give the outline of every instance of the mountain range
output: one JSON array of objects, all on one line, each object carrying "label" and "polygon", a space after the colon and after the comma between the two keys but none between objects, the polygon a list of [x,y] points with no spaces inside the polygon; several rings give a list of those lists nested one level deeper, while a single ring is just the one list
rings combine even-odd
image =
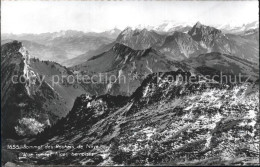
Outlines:
[{"label": "mountain range", "polygon": [[121,31],[117,29],[113,29],[113,30],[100,33],[85,33],[80,31],[76,31],[70,30],[51,33],[35,34],[22,34],[18,35],[10,34],[3,34],[1,38],[2,44],[10,41],[15,40],[23,41],[24,46],[26,46],[32,52],[34,57],[42,60],[46,60],[55,61],[59,63],[62,63],[67,60],[75,57],[88,51],[95,50],[101,46],[113,42],[113,40],[118,34]]},{"label": "mountain range", "polygon": [[[166,33],[171,33],[176,31],[183,32],[188,32],[190,29],[194,24],[193,22],[189,22],[169,20],[168,20],[163,21],[163,22],[153,26],[149,25],[143,25],[141,24],[137,26],[134,26],[131,28],[136,29],[144,29],[153,30],[159,33],[165,34]],[[209,25],[212,27],[214,27],[224,32],[225,33],[238,34],[242,34],[247,31],[250,30],[259,28],[259,22],[257,21],[252,21],[254,22],[250,22],[242,24],[241,25],[232,23],[233,22],[226,24],[215,24]]]},{"label": "mountain range", "polygon": [[97,49],[93,51],[89,51],[77,57],[68,60],[65,65],[71,67],[75,65],[79,65],[82,61],[86,61],[90,58],[94,56],[102,53],[112,48],[115,43],[120,43],[130,47],[131,48],[136,50],[140,50],[147,49],[151,47],[161,52],[166,56],[173,60],[181,60],[204,53],[211,52],[219,52],[227,54],[232,55],[253,61],[258,61],[259,59],[258,53],[259,49],[258,47],[259,41],[259,32],[258,28],[248,30],[240,34],[227,34],[216,28],[204,25],[198,22],[194,26],[187,29],[187,32],[176,31],[168,33],[160,33],[152,29],[146,29],[148,28],[140,29],[141,28],[133,29],[128,27],[120,33],[115,41],[109,44],[105,44]]},{"label": "mountain range", "polygon": [[[195,25],[166,23],[158,27],[141,27],[135,28],[128,27],[122,31],[116,29],[100,33],[89,33],[78,31],[64,31],[53,33],[13,35],[3,35],[1,47],[1,110],[2,132],[4,141],[3,150],[6,156],[2,160],[2,164],[13,162],[18,165],[52,165],[56,164],[69,165],[210,165],[238,164],[256,165],[259,155],[259,83],[259,30],[256,23],[244,25],[238,33],[234,30],[226,31],[227,27],[220,29],[197,22]],[[52,149],[12,151],[7,148],[6,143],[16,144],[21,142],[31,145],[90,145],[90,148],[80,149],[72,147],[58,151],[66,156],[57,156]],[[21,152],[41,154],[37,157],[23,157]],[[80,155],[86,152],[94,156],[72,156],[73,151]],[[54,154],[50,156],[44,156],[48,153]]]},{"label": "mountain range", "polygon": [[[259,71],[258,63],[253,63],[247,60],[234,56],[217,52],[202,54],[197,49],[194,53],[192,57],[186,57],[181,61],[173,60],[156,49],[150,48],[142,50],[135,50],[125,45],[116,42],[111,49],[93,57],[87,61],[79,65],[69,68],[62,66],[55,62],[43,61],[34,58],[30,59],[30,52],[20,43],[16,41],[2,45],[2,93],[2,111],[18,106],[8,112],[11,116],[15,110],[17,114],[17,119],[12,118],[13,122],[9,127],[21,135],[35,134],[39,132],[48,125],[55,122],[69,112],[73,105],[75,98],[80,95],[86,93],[90,95],[99,95],[106,94],[130,96],[140,87],[146,76],[153,73],[171,71],[179,69],[189,71],[193,74],[209,75],[218,74],[225,74],[237,77],[241,74],[245,78],[250,75],[250,80],[254,81],[258,79]],[[79,80],[83,80],[82,76],[87,75],[91,77],[99,74],[105,75],[108,78],[114,77],[113,81],[106,81],[102,78],[100,83],[95,84],[87,83],[74,83],[70,84],[67,80],[53,84],[53,76],[57,75],[61,78],[64,76],[80,76]],[[171,36],[167,37],[166,42],[174,40],[173,46],[179,47],[178,42],[178,38],[189,39],[185,42],[195,42],[185,44],[196,50],[200,45],[191,37],[187,37],[187,34],[176,32]],[[31,75],[25,80],[29,80],[32,76],[37,81],[33,84],[13,84],[10,77],[15,74],[23,75],[27,72]],[[21,114],[29,108],[33,113]],[[11,92],[21,91],[21,93],[14,96]],[[27,120],[23,122],[23,120],[30,117],[36,118],[33,120]],[[32,129],[33,124],[41,124],[36,128]],[[44,82],[39,85],[42,76],[44,76]],[[21,126],[26,129],[26,133],[24,130],[17,130]],[[37,115],[40,113],[44,114],[36,117],[31,115]],[[38,111],[36,106],[43,108]],[[32,100],[35,104],[27,102]],[[7,113],[6,117],[11,118]],[[180,48],[181,49],[191,49],[189,48]],[[13,100],[8,101],[9,97]],[[11,55],[19,55],[15,57]],[[205,41],[199,38],[200,41]],[[14,106],[13,101],[16,101]]]},{"label": "mountain range", "polygon": [[[30,48],[30,52],[34,53],[34,57],[44,60],[48,60],[57,62],[69,67],[80,64],[80,62],[87,60],[91,57],[108,50],[103,48],[113,47],[111,45],[115,40],[120,43],[125,44],[133,49],[145,49],[152,47],[162,46],[167,36],[171,36],[177,32],[181,32],[187,34],[191,29],[194,26],[190,23],[171,21],[166,21],[155,26],[137,25],[139,26],[129,27],[122,31],[116,28],[106,31],[98,33],[96,32],[86,32],[70,30],[51,33],[33,34],[21,34],[17,35],[13,34],[2,34],[1,40],[2,44],[12,40],[22,40],[27,48]],[[220,30],[222,35],[224,34],[226,38],[241,37],[243,38],[249,35],[259,40],[258,34],[259,22],[255,21],[241,25],[222,25],[210,26],[215,27]],[[225,52],[229,54],[233,51],[237,55],[241,53],[232,47],[234,46],[225,43],[226,39],[222,36],[221,39],[216,40],[217,43],[222,42],[227,45],[225,49],[222,48]],[[259,45],[256,43],[249,43],[252,41],[244,41],[247,43],[242,45],[242,47],[247,47],[252,45],[253,49],[251,47],[250,51],[257,50],[253,48]],[[242,57],[247,58],[248,55],[255,54],[250,52],[241,54]],[[238,43],[235,45],[241,45],[237,40],[231,38],[231,43]],[[171,48],[163,48],[169,54]],[[223,46],[215,46],[218,48]],[[247,51],[247,48],[242,49]],[[231,50],[227,49],[231,47]],[[211,47],[206,49],[212,49]]]}]

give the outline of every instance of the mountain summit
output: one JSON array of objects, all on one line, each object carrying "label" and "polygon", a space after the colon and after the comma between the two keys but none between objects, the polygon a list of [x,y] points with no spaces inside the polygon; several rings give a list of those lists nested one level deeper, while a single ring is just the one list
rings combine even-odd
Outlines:
[{"label": "mountain summit", "polygon": [[208,43],[212,42],[213,39],[219,37],[221,34],[221,30],[219,30],[213,27],[203,25],[199,22],[197,22],[188,33],[188,34],[192,36],[192,38],[196,41],[201,41],[201,40],[206,42],[207,40],[207,44]]},{"label": "mountain summit", "polygon": [[137,50],[141,50],[146,49],[150,47],[154,47],[162,44],[163,40],[164,40],[165,36],[159,34],[152,30],[150,31],[145,28],[143,29],[138,29],[132,30],[132,28],[128,27],[120,33],[116,40],[119,43],[121,43],[132,48],[133,49]]},{"label": "mountain summit", "polygon": [[194,26],[194,27],[199,28],[203,25],[198,21]]}]

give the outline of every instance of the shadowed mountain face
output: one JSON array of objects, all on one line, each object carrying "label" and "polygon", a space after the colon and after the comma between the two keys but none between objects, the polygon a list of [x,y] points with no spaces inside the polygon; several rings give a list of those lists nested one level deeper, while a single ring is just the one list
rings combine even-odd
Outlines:
[{"label": "shadowed mountain face", "polygon": [[20,42],[15,41],[1,46],[1,104],[2,123],[4,132],[3,133],[5,137],[15,137],[11,135],[17,134],[22,136],[27,135],[36,134],[41,131],[47,126],[52,124],[59,118],[66,115],[72,107],[74,100],[74,98],[85,92],[82,87],[75,85],[71,85],[66,82],[61,81],[54,86],[52,82],[52,76],[56,75],[57,76],[68,75],[72,73],[65,68],[54,62],[40,61],[37,59],[30,59],[30,54]]},{"label": "shadowed mountain face", "polygon": [[[186,82],[185,83],[178,79],[181,76],[191,76],[191,73],[179,70],[171,72],[154,74],[148,75],[139,88],[135,91],[131,97],[111,96],[109,95],[97,97],[91,97],[83,95],[76,100],[73,108],[66,118],[61,120],[51,128],[47,129],[34,140],[31,144],[33,145],[37,144],[54,145],[61,143],[69,145],[71,144],[97,146],[84,149],[70,148],[60,152],[69,154],[64,158],[54,155],[50,157],[43,156],[49,150],[40,150],[36,153],[42,153],[43,157],[24,160],[30,163],[32,159],[36,164],[56,164],[62,161],[63,164],[87,165],[151,165],[166,164],[182,165],[186,164],[195,165],[210,165],[213,161],[215,165],[244,163],[250,165],[257,164],[259,151],[259,133],[258,135],[259,124],[257,115],[259,112],[258,104],[254,102],[259,100],[258,95],[259,91],[259,87],[258,83],[248,83],[235,86],[230,84],[208,83],[202,81],[194,83]],[[69,155],[70,152],[82,153],[86,151],[95,155],[90,157],[74,156]],[[169,80],[169,75],[177,79],[175,80]]]},{"label": "shadowed mountain face", "polygon": [[[27,82],[23,83],[16,83],[18,79],[14,80],[12,76],[17,75],[17,79],[18,78],[23,75],[28,75],[22,78],[25,82],[27,76],[35,75],[28,67],[28,52],[22,50],[22,44],[18,42],[15,42],[6,44],[1,47],[1,112],[3,135],[4,137],[8,137],[13,136],[18,133],[21,135],[23,135],[27,133],[31,134],[35,134],[43,130],[45,126],[50,125],[50,121],[51,122],[57,119],[57,117],[53,112],[48,113],[48,111],[42,108],[45,100],[50,99],[57,100],[58,98],[57,94],[45,83],[42,85],[44,89],[38,90],[37,95],[33,93],[33,87],[37,87],[40,83],[36,81],[32,88]],[[63,105],[60,109],[60,110],[64,110]],[[40,100],[33,100],[37,98]],[[25,126],[29,126],[25,128]]]},{"label": "shadowed mountain face", "polygon": [[43,61],[34,58],[30,58],[30,54],[27,49],[19,42],[15,41],[13,42],[2,45],[1,50],[1,110],[4,133],[3,131],[4,137],[14,137],[17,135],[23,136],[36,134],[41,131],[47,126],[52,124],[60,118],[65,116],[71,109],[76,98],[77,97],[82,94],[87,93],[94,95],[104,94],[105,90],[105,86],[101,84],[95,84],[95,85],[82,82],[77,82],[70,79],[76,77],[71,71],[55,62]]}]

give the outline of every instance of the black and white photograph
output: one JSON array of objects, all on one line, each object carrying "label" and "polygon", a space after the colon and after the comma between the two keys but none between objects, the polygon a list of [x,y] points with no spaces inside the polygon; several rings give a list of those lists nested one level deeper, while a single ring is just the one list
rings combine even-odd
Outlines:
[{"label": "black and white photograph", "polygon": [[1,166],[10,167],[28,166],[32,167],[103,166],[259,166],[260,123],[259,102],[259,2],[255,0],[247,1],[214,1],[210,0],[192,1],[171,0],[167,1],[153,0],[35,0],[1,0]]}]

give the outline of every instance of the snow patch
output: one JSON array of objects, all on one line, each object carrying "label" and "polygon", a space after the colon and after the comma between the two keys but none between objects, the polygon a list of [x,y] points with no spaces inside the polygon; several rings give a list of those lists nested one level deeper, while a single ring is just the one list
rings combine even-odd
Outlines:
[{"label": "snow patch", "polygon": [[146,61],[147,63],[146,67],[152,74],[153,72],[153,70],[149,67],[149,63],[147,59]]},{"label": "snow patch", "polygon": [[143,97],[146,97],[149,91],[149,86],[146,86],[144,92],[143,93]]},{"label": "snow patch", "polygon": [[39,122],[34,118],[23,118],[18,121],[19,123],[20,124],[15,127],[15,129],[16,133],[23,136],[29,133],[32,134],[36,134],[43,131],[45,126],[45,125]]},{"label": "snow patch", "polygon": [[113,85],[112,81],[111,83],[110,81],[107,85],[106,92],[109,92],[111,89]]},{"label": "snow patch", "polygon": [[[28,51],[25,47],[21,47],[19,50],[19,51],[22,55],[24,60],[24,65],[23,74],[25,79],[27,80],[31,79],[29,78],[30,74],[29,76],[30,72],[29,68],[30,62],[30,56]],[[25,87],[27,91],[27,94],[30,95],[29,83],[27,81]]]},{"label": "snow patch", "polygon": [[248,114],[246,118],[251,119],[257,118],[256,117],[256,115],[254,110],[250,110],[249,109]]}]

